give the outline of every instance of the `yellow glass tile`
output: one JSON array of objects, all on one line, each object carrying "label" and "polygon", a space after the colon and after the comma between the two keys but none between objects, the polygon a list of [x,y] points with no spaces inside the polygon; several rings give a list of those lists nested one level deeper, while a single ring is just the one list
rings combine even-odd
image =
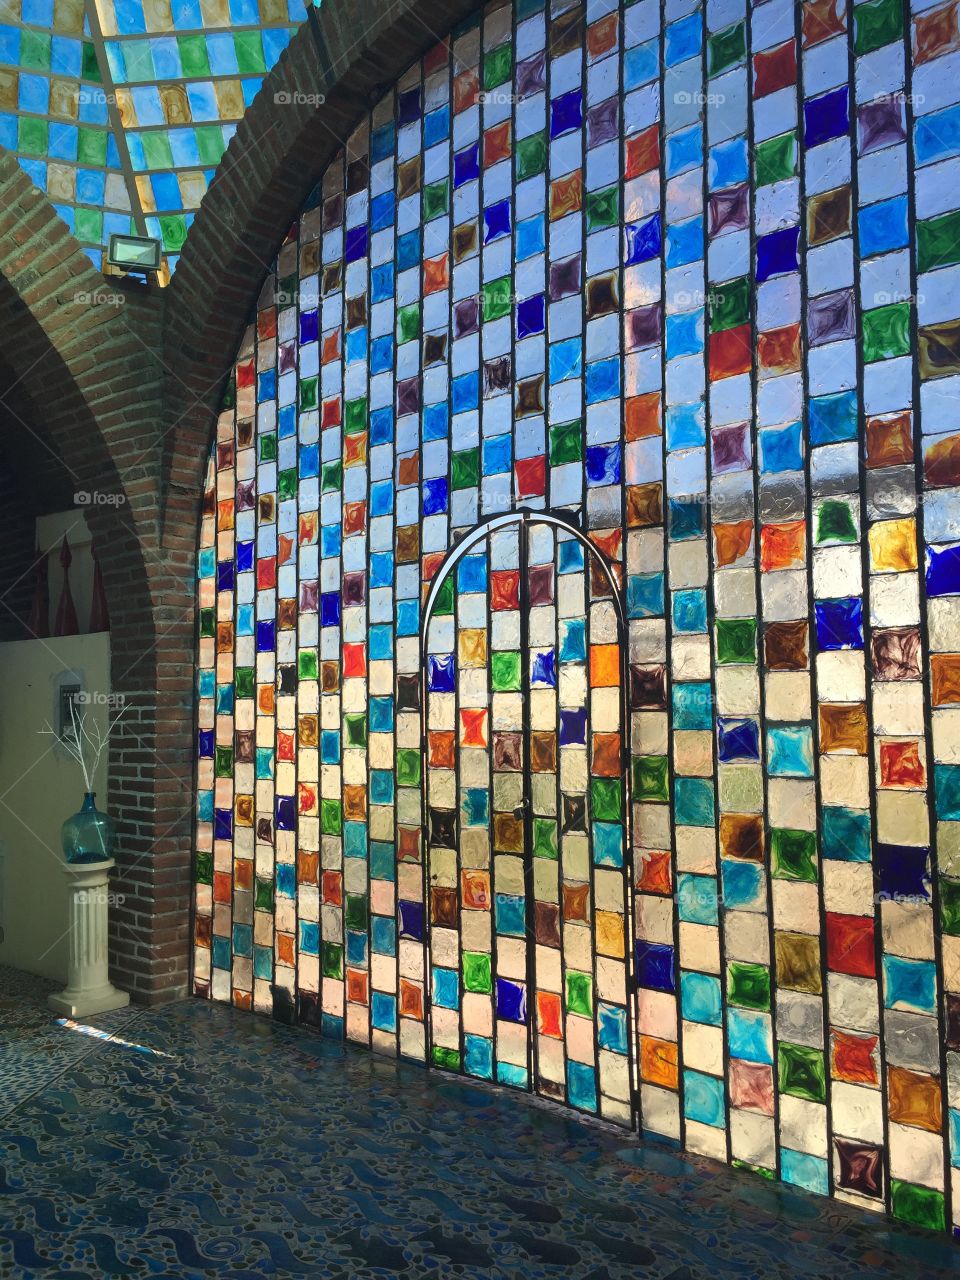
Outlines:
[{"label": "yellow glass tile", "polygon": [[142,209],[146,212],[151,212],[155,211],[155,205],[152,187],[149,176],[145,175],[137,175],[136,180],[138,194]]},{"label": "yellow glass tile", "polygon": [[214,88],[219,115],[222,120],[239,120],[244,115],[245,107],[240,80],[225,80],[214,83]]},{"label": "yellow glass tile", "polygon": [[176,84],[160,84],[158,88],[165,120],[168,125],[177,126],[191,123],[192,116],[184,85]]},{"label": "yellow glass tile", "polygon": [[[96,0],[96,8],[102,35],[107,38],[118,35],[118,28],[113,0]],[[80,7],[81,26],[76,30],[82,30],[83,2],[80,0],[79,9]],[[77,0],[72,0],[71,9]]]},{"label": "yellow glass tile", "polygon": [[72,201],[75,197],[75,169],[69,165],[50,162],[48,168],[47,194],[52,201]]},{"label": "yellow glass tile", "polygon": [[146,30],[150,32],[162,32],[166,33],[175,30],[177,25],[174,21],[169,0],[142,0],[142,5]]},{"label": "yellow glass tile", "polygon": [[200,5],[204,28],[228,27],[231,25],[228,0],[200,0]]},{"label": "yellow glass tile", "polygon": [[55,0],[53,18],[53,29],[57,34],[81,35],[83,30],[84,14],[84,5],[83,0]]},{"label": "yellow glass tile", "polygon": [[125,128],[133,126],[138,123],[137,115],[130,90],[125,88],[116,88],[116,104],[122,123]]},{"label": "yellow glass tile", "polygon": [[[16,112],[18,105],[18,73],[14,70],[5,67],[0,69],[0,107]],[[54,110],[52,89],[51,92],[51,114],[60,114]]]},{"label": "yellow glass tile", "polygon": [[[49,114],[61,119],[74,120],[78,118],[78,97],[79,87],[76,81],[68,78],[53,76],[50,82]],[[0,98],[2,98],[2,90],[0,90]]]},{"label": "yellow glass tile", "polygon": [[915,520],[911,517],[875,523],[869,530],[868,537],[872,570],[876,572],[916,570],[918,562],[916,544]]}]

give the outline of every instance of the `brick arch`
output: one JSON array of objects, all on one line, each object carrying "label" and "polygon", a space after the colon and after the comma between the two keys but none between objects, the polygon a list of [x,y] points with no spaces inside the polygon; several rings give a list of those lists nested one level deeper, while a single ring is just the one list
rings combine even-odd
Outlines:
[{"label": "brick arch", "polygon": [[[0,348],[3,378],[0,392],[10,435],[4,442],[8,460],[21,485],[33,490],[31,505],[40,513],[73,506],[75,492],[95,489],[118,496],[119,502],[92,509],[89,522],[102,552],[108,599],[117,617],[121,618],[137,587],[130,575],[139,556],[141,510],[127,491],[121,433],[110,417],[110,400],[118,400],[135,340],[128,335],[133,321],[124,312],[144,309],[135,289],[121,281],[109,282],[95,269],[45,196],[34,186],[10,153],[0,153]],[[111,566],[122,559],[125,581],[118,580]],[[120,555],[122,542],[128,542],[127,555]]]},{"label": "brick arch", "polygon": [[197,505],[213,430],[214,412],[227,371],[272,259],[315,184],[362,116],[416,59],[478,7],[478,0],[329,0],[319,9],[308,9],[308,18],[276,64],[237,129],[193,223],[168,292],[163,357],[168,377],[164,431],[165,540],[176,541],[186,522],[193,551]]},{"label": "brick arch", "polygon": [[[93,266],[45,196],[30,181],[10,152],[0,155],[0,391],[7,484],[19,497],[13,518],[28,522],[38,514],[72,507],[78,490],[99,491],[114,501],[87,507],[87,517],[101,566],[111,619],[111,688],[128,699],[129,713],[111,739],[109,766],[109,806],[118,823],[117,886],[125,901],[111,919],[111,960],[121,982],[148,998],[158,985],[149,951],[164,924],[157,891],[165,869],[166,833],[174,819],[168,768],[161,767],[157,718],[158,690],[163,686],[164,617],[153,601],[162,598],[169,569],[158,550],[157,424],[159,420],[159,293],[134,281],[106,280]],[[17,545],[32,552],[33,533]],[[13,568],[11,582],[31,565]]]}]

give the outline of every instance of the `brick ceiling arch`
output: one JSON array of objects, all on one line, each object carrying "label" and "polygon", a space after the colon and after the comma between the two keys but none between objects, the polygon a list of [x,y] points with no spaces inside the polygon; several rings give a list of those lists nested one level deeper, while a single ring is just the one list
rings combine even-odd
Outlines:
[{"label": "brick ceiling arch", "polygon": [[[10,153],[0,155],[0,350],[3,362],[3,384],[0,391],[6,429],[4,452],[12,471],[37,513],[72,506],[76,492],[96,490],[116,496],[118,500],[91,508],[88,520],[99,543],[114,552],[102,559],[107,591],[119,619],[133,595],[127,575],[143,576],[139,503],[130,499],[122,472],[131,459],[131,447],[122,443],[128,418],[113,407],[137,340],[131,336],[150,300],[122,282],[106,283],[42,193],[31,182]],[[122,559],[121,580],[112,581],[111,565]]]}]

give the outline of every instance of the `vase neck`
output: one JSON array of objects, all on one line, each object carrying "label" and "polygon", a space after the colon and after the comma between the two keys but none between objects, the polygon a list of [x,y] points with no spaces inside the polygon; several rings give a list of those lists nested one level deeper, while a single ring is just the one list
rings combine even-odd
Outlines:
[{"label": "vase neck", "polygon": [[89,791],[84,794],[83,810],[93,810],[96,808],[95,803],[95,793]]}]

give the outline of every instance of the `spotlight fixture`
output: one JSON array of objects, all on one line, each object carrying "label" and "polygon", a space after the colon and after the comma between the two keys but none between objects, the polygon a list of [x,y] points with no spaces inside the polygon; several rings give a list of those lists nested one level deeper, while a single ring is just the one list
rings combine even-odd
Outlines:
[{"label": "spotlight fixture", "polygon": [[146,273],[159,271],[161,266],[162,244],[159,239],[132,235],[112,234],[109,241],[108,252],[108,264],[120,270],[133,273]]}]

